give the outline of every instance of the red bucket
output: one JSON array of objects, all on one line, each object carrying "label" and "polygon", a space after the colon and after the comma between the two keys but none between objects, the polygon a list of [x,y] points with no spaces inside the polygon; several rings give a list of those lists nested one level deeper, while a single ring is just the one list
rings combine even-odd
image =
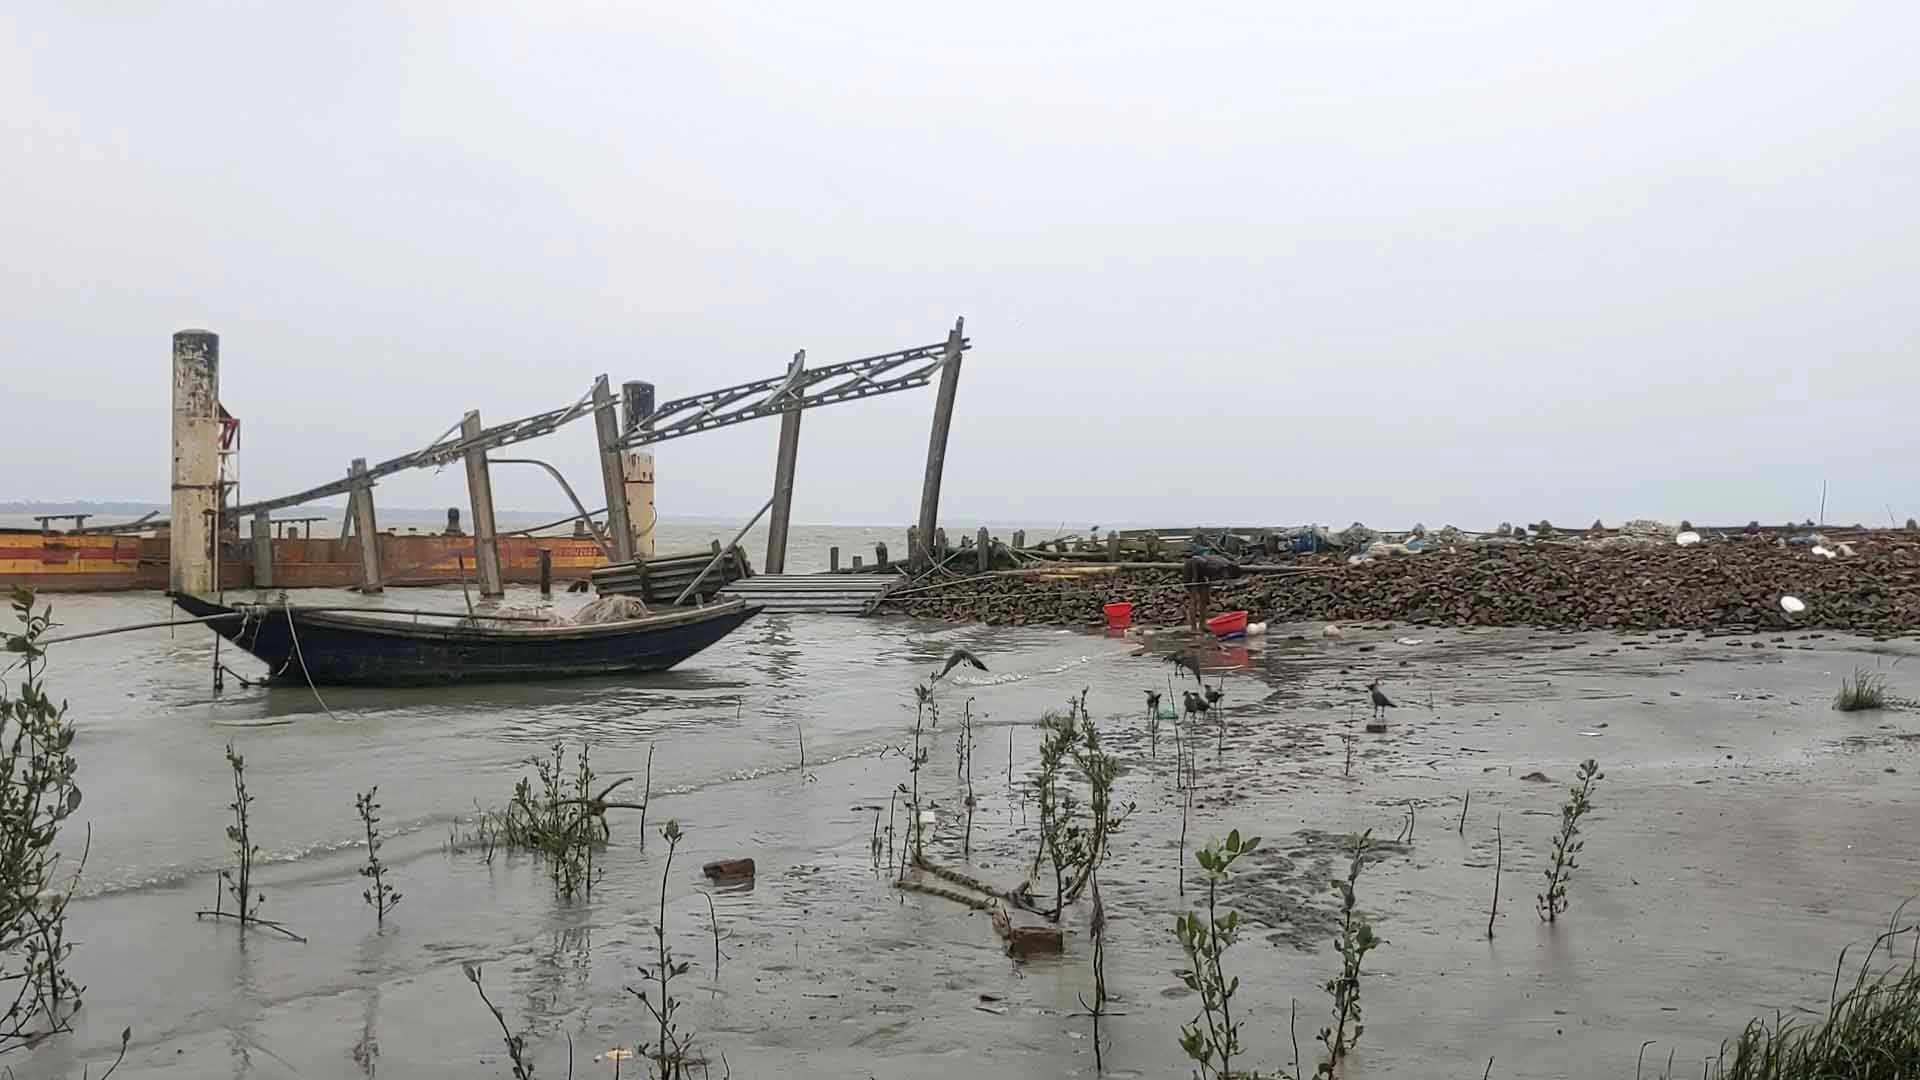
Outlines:
[{"label": "red bucket", "polygon": [[1245,636],[1250,614],[1243,610],[1226,613],[1210,618],[1206,622],[1207,629],[1219,638],[1233,638]]},{"label": "red bucket", "polygon": [[1121,629],[1131,626],[1133,604],[1124,602],[1106,604],[1103,609],[1107,627],[1115,629]]}]

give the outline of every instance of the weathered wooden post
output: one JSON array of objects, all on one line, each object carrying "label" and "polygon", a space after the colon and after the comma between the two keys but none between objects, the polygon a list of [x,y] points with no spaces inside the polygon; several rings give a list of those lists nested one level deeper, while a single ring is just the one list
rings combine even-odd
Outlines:
[{"label": "weathered wooden post", "polygon": [[852,568],[857,570],[862,568],[862,556],[858,555],[854,555],[852,558]]},{"label": "weathered wooden post", "polygon": [[351,462],[350,475],[360,478],[350,497],[350,504],[359,541],[362,565],[361,592],[366,593],[380,593],[384,590],[379,543],[379,537],[371,481],[366,479],[367,467],[365,458],[356,458]]},{"label": "weathered wooden post", "polygon": [[1122,542],[1119,532],[1115,530],[1110,530],[1107,539],[1108,558],[1110,562],[1117,564],[1121,561],[1122,551]]},{"label": "weathered wooden post", "polygon": [[934,532],[933,548],[935,555],[943,564],[952,553],[948,537],[943,528],[937,528]]},{"label": "weathered wooden post", "polygon": [[[888,550],[884,542],[876,542],[875,547],[875,564],[883,569],[889,565]],[[856,559],[855,566],[859,565],[857,558]]]},{"label": "weathered wooden post", "polygon": [[[941,363],[941,374],[931,430],[918,522],[919,535],[924,543],[932,543],[935,534],[946,451],[962,361],[964,318],[959,318],[949,335]],[[925,551],[910,548],[909,557],[918,568]]]},{"label": "weathered wooden post", "polygon": [[840,568],[840,548],[837,546],[830,546],[829,553],[830,572],[838,572]]},{"label": "weathered wooden post", "polygon": [[171,427],[172,487],[169,544],[169,590],[205,595],[215,591],[213,549],[219,523],[212,518],[219,510],[219,336],[207,330],[189,329],[172,335],[172,418]]},{"label": "weathered wooden post", "polygon": [[922,534],[918,526],[909,526],[907,533],[907,543],[908,565],[911,572],[918,573],[925,569],[930,561],[930,551],[920,542]]},{"label": "weathered wooden post", "polygon": [[593,388],[594,418],[604,491],[607,505],[607,528],[615,562],[629,562],[635,558],[635,538],[628,509],[625,473],[620,445],[620,419],[617,415],[607,376],[603,374],[596,379]]},{"label": "weathered wooden post", "polygon": [[977,572],[984,574],[992,570],[992,558],[993,544],[988,530],[985,526],[981,526],[978,531],[976,539],[977,559]]},{"label": "weathered wooden post", "polygon": [[1011,542],[1011,547],[1015,550],[1023,550],[1026,546],[1026,535],[1024,530],[1016,530],[1012,533]]},{"label": "weathered wooden post", "polygon": [[551,597],[552,574],[552,551],[542,546],[538,551],[539,579],[539,589],[542,597],[547,598]]},{"label": "weathered wooden post", "polygon": [[[784,574],[792,495],[795,478],[801,419],[799,393],[790,394],[794,399],[794,408],[782,414],[777,456],[772,508],[770,514],[767,556],[764,565],[766,574]],[[790,365],[787,383],[774,396],[787,396],[804,369],[805,349],[796,352]]]},{"label": "weathered wooden post", "polygon": [[[482,448],[467,451],[464,455],[471,507],[475,550],[475,563],[482,597],[498,597],[504,594],[487,452]],[[472,438],[480,434],[483,429],[479,411],[469,411],[462,420],[461,430],[463,438]]]},{"label": "weathered wooden post", "polygon": [[262,589],[272,588],[274,584],[273,565],[272,525],[269,511],[262,510],[255,513],[252,519],[251,528],[253,555],[253,583],[255,588]]}]

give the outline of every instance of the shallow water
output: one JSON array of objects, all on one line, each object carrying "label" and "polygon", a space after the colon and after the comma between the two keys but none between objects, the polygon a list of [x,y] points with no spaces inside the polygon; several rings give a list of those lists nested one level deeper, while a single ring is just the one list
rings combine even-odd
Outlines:
[{"label": "shallow water", "polygon": [[[1176,1031],[1195,1009],[1174,978],[1180,808],[1172,790],[1172,725],[1151,745],[1140,690],[1168,686],[1170,668],[1131,640],[1047,629],[954,627],[889,619],[765,615],[675,672],[660,677],[432,690],[372,690],[210,689],[213,635],[192,627],[56,646],[49,682],[71,702],[93,851],[70,920],[75,976],[89,987],[78,1033],[6,1062],[22,1077],[98,1075],[130,1023],[135,1040],[119,1076],[508,1076],[499,1032],[460,971],[481,962],[488,990],[549,1076],[565,1075],[569,1038],[580,1075],[613,1075],[603,1052],[648,1038],[644,1008],[625,992],[651,954],[666,849],[620,811],[591,899],[564,904],[527,859],[443,851],[456,817],[505,799],[527,758],[555,740],[590,743],[601,776],[641,775],[653,749],[651,831],[670,815],[688,832],[668,874],[668,941],[690,968],[680,1017],[719,1072],[837,1076],[1091,1075],[1084,921],[1073,922],[1064,960],[1009,961],[983,916],[937,898],[899,894],[870,864],[875,809],[908,774],[896,747],[911,739],[912,688],[954,644],[979,652],[992,671],[959,670],[937,690],[942,716],[921,781],[939,819],[931,849],[942,862],[961,862],[954,728],[968,698],[979,718],[972,864],[1011,885],[1031,856],[1030,809],[1009,788],[1008,758],[1032,766],[1037,716],[1085,688],[1113,748],[1131,763],[1120,794],[1139,803],[1102,876],[1111,926],[1107,1063],[1112,1075],[1182,1075]],[[1268,837],[1225,893],[1253,922],[1234,954],[1251,1064],[1289,1064],[1288,1002],[1298,999],[1301,1055],[1310,1070],[1325,1001],[1337,835],[1364,828],[1391,838],[1414,806],[1413,841],[1384,847],[1361,880],[1361,902],[1388,939],[1366,968],[1367,1034],[1346,1076],[1478,1075],[1490,1054],[1503,1076],[1627,1075],[1643,1040],[1694,1062],[1756,1013],[1823,1003],[1838,949],[1871,936],[1917,881],[1909,853],[1916,725],[1912,713],[1840,716],[1826,707],[1840,672],[1902,659],[1910,648],[1797,636],[1785,641],[1351,628],[1343,640],[1275,634],[1205,656],[1224,681],[1228,723],[1200,726],[1193,843],[1236,827]],[[266,914],[301,931],[305,945],[196,919],[226,862],[227,739],[246,755]],[[1548,929],[1531,912],[1556,809],[1582,756],[1606,766],[1568,914]],[[392,881],[406,896],[380,931],[362,900],[353,792],[379,784]],[[166,616],[162,597],[134,594],[56,599],[69,632]],[[716,974],[700,863],[740,854],[760,863],[752,890],[713,893],[725,953]],[[1356,735],[1350,776],[1342,737],[1372,677],[1401,700],[1387,737]],[[315,592],[299,600],[459,608],[459,589],[391,591],[383,601]],[[1496,939],[1485,939],[1495,815],[1502,821],[1505,875]],[[222,653],[244,675],[260,665]],[[1459,833],[1460,793],[1474,799]]]}]

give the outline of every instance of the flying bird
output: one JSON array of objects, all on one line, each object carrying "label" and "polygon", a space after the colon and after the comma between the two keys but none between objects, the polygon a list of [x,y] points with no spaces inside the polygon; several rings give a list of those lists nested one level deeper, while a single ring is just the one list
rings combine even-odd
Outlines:
[{"label": "flying bird", "polygon": [[1205,687],[1198,659],[1195,653],[1190,650],[1184,650],[1169,656],[1168,661],[1177,669],[1191,672],[1200,686]]},{"label": "flying bird", "polygon": [[1385,696],[1379,688],[1379,680],[1377,679],[1368,685],[1370,693],[1375,719],[1384,719],[1384,709],[1398,707],[1395,703]]},{"label": "flying bird", "polygon": [[932,681],[937,681],[943,678],[963,662],[969,664],[974,668],[981,671],[988,671],[987,666],[976,656],[965,648],[955,648],[948,657],[942,669],[932,677]]}]

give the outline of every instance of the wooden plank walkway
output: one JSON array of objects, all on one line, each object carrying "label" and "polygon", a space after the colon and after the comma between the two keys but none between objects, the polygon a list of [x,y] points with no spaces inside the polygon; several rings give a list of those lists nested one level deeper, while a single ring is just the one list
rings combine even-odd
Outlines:
[{"label": "wooden plank walkway", "polygon": [[767,612],[798,612],[865,615],[871,613],[890,590],[906,579],[900,575],[878,574],[785,574],[754,576],[729,583],[721,594],[764,606]]}]

